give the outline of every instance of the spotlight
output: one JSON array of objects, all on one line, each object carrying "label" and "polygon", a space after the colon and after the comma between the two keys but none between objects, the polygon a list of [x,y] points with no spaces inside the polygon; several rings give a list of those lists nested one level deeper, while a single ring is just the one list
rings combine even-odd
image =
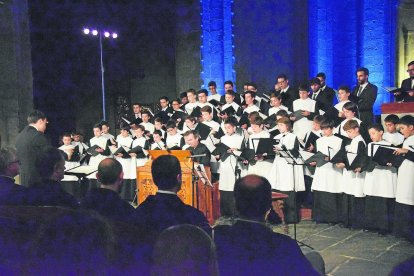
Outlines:
[{"label": "spotlight", "polygon": [[110,35],[110,33],[106,31],[104,33],[104,37],[108,38]]},{"label": "spotlight", "polygon": [[97,30],[93,30],[92,33],[92,35],[97,36],[98,32]]},{"label": "spotlight", "polygon": [[112,38],[116,39],[118,37],[117,33],[112,33]]},{"label": "spotlight", "polygon": [[85,35],[88,35],[90,33],[90,29],[88,28],[84,28],[83,31]]}]

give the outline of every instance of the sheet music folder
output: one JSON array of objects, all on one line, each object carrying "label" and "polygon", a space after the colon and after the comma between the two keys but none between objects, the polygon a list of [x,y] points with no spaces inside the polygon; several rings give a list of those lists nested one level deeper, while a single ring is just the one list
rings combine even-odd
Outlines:
[{"label": "sheet music folder", "polygon": [[66,175],[71,175],[76,176],[79,178],[85,177],[97,171],[99,169],[95,166],[91,166],[87,165],[89,166],[78,166],[74,168],[68,170],[63,173]]}]

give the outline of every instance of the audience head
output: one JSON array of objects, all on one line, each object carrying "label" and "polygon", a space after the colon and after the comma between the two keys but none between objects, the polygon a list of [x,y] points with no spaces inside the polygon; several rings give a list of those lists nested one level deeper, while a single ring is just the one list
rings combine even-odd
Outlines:
[{"label": "audience head", "polygon": [[171,155],[161,155],[152,162],[151,171],[154,183],[160,190],[166,190],[176,192],[180,189],[181,185],[181,168],[179,160],[175,156]]},{"label": "audience head", "polygon": [[115,159],[111,158],[106,158],[100,162],[98,166],[98,170],[96,174],[97,179],[103,186],[105,189],[105,186],[112,186],[117,192],[122,185],[123,179],[123,169],[121,163]]},{"label": "audience head", "polygon": [[170,227],[163,231],[155,244],[153,252],[153,262],[152,275],[202,275],[211,276],[218,275],[218,268],[215,245],[210,236],[199,227],[192,225],[185,224]]},{"label": "audience head", "polygon": [[264,220],[266,214],[271,208],[272,199],[271,196],[271,186],[269,182],[266,178],[256,175],[248,175],[236,181],[234,189],[234,193],[235,201],[236,208],[240,215],[242,217],[251,219]]},{"label": "audience head", "polygon": [[50,146],[44,148],[40,153],[37,158],[35,162],[35,167],[40,176],[43,181],[48,180],[56,181],[60,181],[64,178],[65,162],[62,152],[56,148]]},{"label": "audience head", "polygon": [[13,178],[14,177],[19,174],[20,168],[20,162],[17,157],[17,154],[15,149],[11,147],[7,147],[0,149],[0,175],[3,175],[8,176]]},{"label": "audience head", "polygon": [[43,112],[38,110],[35,110],[29,114],[27,118],[27,121],[29,125],[36,127],[36,129],[40,132],[44,133],[46,129],[48,122],[46,116]]}]

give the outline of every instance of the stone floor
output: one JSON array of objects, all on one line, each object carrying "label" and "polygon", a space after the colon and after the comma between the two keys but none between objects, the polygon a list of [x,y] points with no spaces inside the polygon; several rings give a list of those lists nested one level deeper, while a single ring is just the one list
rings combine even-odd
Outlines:
[{"label": "stone floor", "polygon": [[[376,233],[366,232],[344,228],[337,225],[331,226],[327,224],[319,224],[309,221],[302,221],[297,226],[297,239],[302,242],[312,247],[320,253],[324,259],[325,264],[326,275],[388,275],[392,270],[394,266],[407,259],[414,256],[414,244],[404,240],[396,238],[391,235],[386,236],[382,236]],[[289,225],[289,233],[293,238],[293,225]],[[275,226],[274,230],[282,233],[284,228]]]}]

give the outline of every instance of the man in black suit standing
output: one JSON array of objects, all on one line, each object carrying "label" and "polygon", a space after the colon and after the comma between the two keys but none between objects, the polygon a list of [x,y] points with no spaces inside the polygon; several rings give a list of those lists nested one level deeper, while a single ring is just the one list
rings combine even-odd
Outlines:
[{"label": "man in black suit standing", "polygon": [[332,103],[331,101],[332,106],[336,104],[338,101],[338,99],[336,97],[336,93],[334,89],[330,87],[326,84],[326,75],[324,72],[320,72],[315,76],[320,80],[321,88],[321,92],[324,92],[332,97]]},{"label": "man in black suit standing", "polygon": [[299,94],[298,90],[296,90],[289,86],[289,82],[288,78],[285,74],[281,74],[277,76],[277,85],[278,83],[280,89],[279,94],[282,95],[282,104],[287,107],[288,107],[289,111],[293,111],[293,101],[299,98]]},{"label": "man in black suit standing", "polygon": [[51,145],[44,134],[48,122],[44,113],[40,111],[36,110],[29,114],[27,120],[29,125],[24,128],[18,135],[16,139],[16,143],[17,155],[21,163],[20,172],[20,182],[23,186],[28,187],[41,179],[35,167],[35,161],[44,148]]},{"label": "man in black suit standing", "polygon": [[176,194],[181,188],[181,167],[178,159],[172,155],[162,155],[152,162],[151,171],[154,183],[158,188],[157,194],[148,196],[144,202],[139,205],[134,214],[134,221],[139,225],[150,227],[156,231],[161,232],[168,227],[181,224],[190,224],[198,226],[209,232],[210,232],[210,227],[203,213],[191,206],[184,204]]},{"label": "man in black suit standing", "polygon": [[358,105],[359,111],[359,119],[365,123],[369,124],[374,121],[373,108],[375,102],[377,97],[378,87],[372,84],[368,81],[369,73],[369,69],[362,67],[358,68],[356,73],[358,85],[354,88],[352,93],[349,99],[354,102]]},{"label": "man in black suit standing", "polygon": [[412,102],[414,102],[414,61],[411,61],[408,65],[407,71],[409,74],[409,78],[403,80],[399,92],[394,93],[396,102],[397,101]]},{"label": "man in black suit standing", "polygon": [[248,175],[235,182],[234,192],[235,202],[239,217],[233,225],[220,225],[215,227],[213,231],[216,245],[218,262],[221,275],[318,275],[301,251],[296,241],[285,235],[274,232],[265,223],[266,216],[272,208],[271,187],[270,183],[265,178],[255,175]]},{"label": "man in black suit standing", "polygon": [[310,86],[312,90],[311,99],[316,101],[319,108],[325,112],[330,108],[333,106],[333,98],[335,97],[335,93],[332,89],[332,91],[325,89],[324,92],[321,88],[321,83],[320,79],[316,77],[310,80]]}]

